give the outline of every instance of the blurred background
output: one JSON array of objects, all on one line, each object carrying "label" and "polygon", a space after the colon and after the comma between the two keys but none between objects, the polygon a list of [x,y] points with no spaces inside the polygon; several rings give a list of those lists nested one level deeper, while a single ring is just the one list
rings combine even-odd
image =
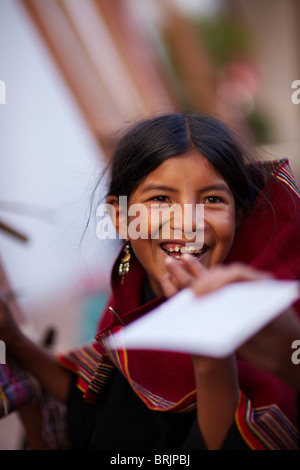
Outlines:
[{"label": "blurred background", "polygon": [[[6,0],[0,0],[0,257],[19,300],[18,321],[39,341],[43,341],[50,327],[55,329],[54,345],[59,350],[64,350],[91,339],[109,290],[109,271],[119,249],[118,240],[98,240],[96,234],[96,207],[105,193],[105,180],[102,176],[109,159],[110,149],[121,127],[138,119],[159,113],[177,110],[192,110],[210,113],[222,119],[253,144],[264,159],[289,158],[298,185],[300,181],[299,133],[300,111],[300,44],[300,0]],[[18,417],[13,414],[0,422],[0,449],[18,448],[22,431],[19,427]]]}]

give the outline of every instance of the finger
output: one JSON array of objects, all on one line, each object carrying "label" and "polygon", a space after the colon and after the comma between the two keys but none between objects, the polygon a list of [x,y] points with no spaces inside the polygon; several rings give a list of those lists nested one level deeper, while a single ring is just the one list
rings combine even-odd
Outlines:
[{"label": "finger", "polygon": [[168,298],[172,297],[174,295],[178,292],[178,288],[174,283],[170,274],[165,274],[161,279],[161,286],[165,297]]},{"label": "finger", "polygon": [[193,278],[182,265],[178,260],[175,260],[170,257],[168,257],[165,261],[165,266],[168,272],[172,277],[174,281],[178,286],[179,290],[180,289],[184,288],[190,285],[193,280]]},{"label": "finger", "polygon": [[245,265],[241,263],[233,263],[230,265],[220,267],[225,274],[225,278],[227,275],[229,283],[230,282],[251,281],[255,281],[274,278],[272,274],[255,268],[254,267]]},{"label": "finger", "polygon": [[203,278],[198,280],[194,281],[192,286],[197,296],[198,295],[203,295],[211,292],[221,288],[228,284],[235,282],[247,282],[268,279],[272,278],[270,274],[262,271],[257,270],[251,267],[236,263],[231,265],[225,266],[218,266],[211,268]]},{"label": "finger", "polygon": [[202,276],[207,272],[207,268],[206,268],[193,256],[189,254],[183,254],[181,258],[182,261],[188,271],[193,277],[197,278]]}]

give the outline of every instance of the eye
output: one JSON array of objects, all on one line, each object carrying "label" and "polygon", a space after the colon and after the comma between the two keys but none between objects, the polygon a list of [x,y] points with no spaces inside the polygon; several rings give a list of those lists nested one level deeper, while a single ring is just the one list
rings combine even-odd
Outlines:
[{"label": "eye", "polygon": [[151,198],[151,200],[162,203],[165,202],[170,202],[170,200],[168,196],[164,196],[160,195],[158,196],[154,196],[156,197]]},{"label": "eye", "polygon": [[203,203],[215,204],[218,203],[222,202],[222,199],[220,197],[216,196],[208,196],[204,199]]}]

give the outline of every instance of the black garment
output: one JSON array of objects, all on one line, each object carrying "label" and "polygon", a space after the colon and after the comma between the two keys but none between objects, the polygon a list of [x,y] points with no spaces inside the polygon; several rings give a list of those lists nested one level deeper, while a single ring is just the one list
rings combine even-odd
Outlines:
[{"label": "black garment", "polygon": [[[76,380],[72,385],[67,406],[67,415],[69,432],[72,449],[119,450],[153,450],[170,451],[207,450],[200,431],[195,410],[187,413],[155,411],[149,409],[132,389],[123,375],[116,369],[101,393],[95,405],[88,404],[82,397],[82,393],[76,386]],[[248,448],[239,433],[235,424],[233,424],[224,442],[223,448],[244,450]],[[154,300],[154,295],[147,279],[143,289],[141,304]]]},{"label": "black garment", "polygon": [[[116,370],[100,395],[98,402],[94,405],[89,404],[82,398],[82,393],[76,386],[75,380],[68,401],[68,425],[72,449],[119,450],[152,450],[173,451],[206,450],[197,421],[196,411],[185,413],[155,411],[148,409],[132,389],[121,373]],[[249,449],[241,437],[234,423],[223,444],[222,448],[228,450],[232,449],[245,450]]]},{"label": "black garment", "polygon": [[[91,405],[85,402],[75,382],[72,387],[68,403],[68,417],[70,437],[73,448],[84,448],[108,450],[155,450],[195,449],[200,450],[206,449],[197,424],[196,412],[184,413],[178,413],[155,411],[150,410],[135,393],[121,373],[116,370],[102,392],[96,405]],[[155,298],[149,282],[146,278],[143,288],[141,303],[149,302]]]},{"label": "black garment", "polygon": [[126,380],[119,371],[115,371],[102,393],[96,405],[91,405],[85,402],[80,391],[73,384],[68,403],[68,421],[70,437],[73,449],[125,450],[186,450],[195,449],[200,450],[205,448],[198,426],[195,412],[185,413],[177,413],[154,411],[148,409],[131,388]]}]

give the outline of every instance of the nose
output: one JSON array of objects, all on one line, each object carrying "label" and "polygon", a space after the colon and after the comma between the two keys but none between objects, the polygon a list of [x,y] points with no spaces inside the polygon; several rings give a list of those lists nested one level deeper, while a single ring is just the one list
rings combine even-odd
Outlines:
[{"label": "nose", "polygon": [[189,240],[195,240],[196,238],[196,243],[203,246],[204,240],[204,205],[197,203],[185,203],[183,207],[183,215],[184,213],[183,222],[183,230],[185,238]]},{"label": "nose", "polygon": [[194,244],[196,243],[201,248],[204,242],[204,205],[195,202],[191,202],[187,199],[173,206],[173,210],[170,221],[173,232],[174,238],[183,239]]}]

